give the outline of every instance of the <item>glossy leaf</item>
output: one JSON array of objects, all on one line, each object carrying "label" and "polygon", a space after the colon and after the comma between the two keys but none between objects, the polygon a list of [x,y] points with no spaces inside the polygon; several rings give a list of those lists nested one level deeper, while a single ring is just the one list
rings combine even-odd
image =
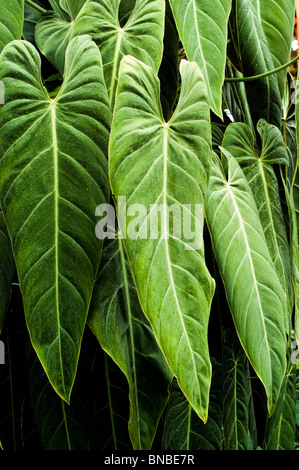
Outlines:
[{"label": "glossy leaf", "polygon": [[[40,59],[36,50],[29,42],[17,41],[7,45],[1,56],[0,75],[5,84],[6,102],[0,113],[1,171],[0,185],[1,203],[12,242],[24,305],[26,319],[32,343],[54,388],[65,400],[69,399],[76,372],[78,357],[92,291],[100,259],[102,242],[95,238],[95,208],[109,197],[106,156],[110,121],[107,93],[104,82],[100,54],[95,44],[87,37],[74,38],[67,51],[64,81],[59,94],[54,100],[50,99],[40,80]],[[19,65],[16,73],[15,66],[16,61]]]},{"label": "glossy leaf", "polygon": [[222,401],[222,376],[220,364],[215,361],[213,361],[213,372],[209,405],[209,416],[206,423],[202,422],[192,408],[175,381],[173,382],[165,420],[162,444],[162,450],[222,450],[222,420],[223,416]]},{"label": "glossy leaf", "polygon": [[[259,12],[259,1],[249,2],[246,0],[236,0],[236,10],[237,34],[242,61],[243,76],[251,76],[261,74],[270,70],[274,69],[274,65],[267,40],[261,22]],[[257,80],[246,82],[246,92],[254,125],[260,118],[264,118],[268,123],[273,124],[280,128],[282,109],[280,93],[276,74],[272,74],[265,78]]]},{"label": "glossy leaf", "polygon": [[[206,268],[202,243],[203,214],[202,207],[207,184],[211,154],[211,133],[206,88],[198,66],[183,60],[180,66],[182,85],[179,102],[169,122],[164,122],[160,101],[159,83],[153,69],[132,57],[125,57],[121,64],[110,141],[110,178],[118,212],[123,219],[121,196],[125,197],[128,209],[132,214],[135,204],[141,204],[146,213],[140,214],[138,230],[134,220],[120,221],[120,227],[143,311],[150,321],[158,343],[162,350],[171,369],[191,404],[202,419],[206,421],[211,368],[207,340],[207,329],[211,301],[214,290],[214,282]],[[186,214],[184,207],[187,203],[189,217],[197,227],[197,241],[183,233],[180,239],[177,235]],[[170,215],[170,219],[177,225],[177,232],[168,222],[168,207],[174,204],[183,215]],[[153,220],[152,204],[156,213],[161,209],[161,222]],[[200,204],[197,214],[195,204]],[[190,245],[191,239],[196,245]]]},{"label": "glossy leaf", "polygon": [[227,28],[228,20],[231,8],[231,0],[217,0],[213,2],[206,0],[170,0],[171,5],[179,34],[187,55],[188,60],[196,62],[201,70],[206,81],[209,98],[210,107],[218,116],[222,117],[222,87],[224,79],[224,75],[226,58],[227,36]]},{"label": "glossy leaf", "polygon": [[88,323],[102,347],[113,359],[119,366],[127,378],[129,386],[130,412],[129,427],[133,448],[139,450],[151,448],[159,420],[166,404],[168,397],[168,387],[173,377],[157,344],[151,328],[141,309],[123,245],[122,239],[109,241],[104,249],[98,277],[95,287],[90,309]]},{"label": "glossy leaf", "polygon": [[225,156],[223,166],[219,159],[215,156],[212,167],[206,206],[207,218],[213,244],[214,251],[226,291],[228,301],[240,341],[255,371],[264,385],[267,394],[269,414],[273,413],[278,397],[286,366],[286,344],[284,294],[271,258],[259,217],[258,211],[252,193],[242,170],[231,154],[222,148]]},{"label": "glossy leaf", "polygon": [[261,139],[261,148],[259,149],[252,131],[245,123],[233,123],[227,127],[223,141],[223,147],[231,153],[240,165],[247,179],[254,196],[270,253],[273,262],[282,286],[285,297],[285,308],[286,316],[285,323],[286,331],[289,332],[293,307],[293,289],[292,285],[290,252],[285,223],[281,203],[278,181],[273,166],[278,165],[288,165],[288,157],[281,133],[275,126],[269,124],[263,120],[259,120],[257,128]]},{"label": "glossy leaf", "polygon": [[108,2],[104,0],[90,0],[86,1],[80,11],[69,1],[65,1],[73,21],[67,21],[56,12],[48,12],[43,15],[36,28],[36,41],[39,48],[50,61],[57,67],[59,71],[63,73],[65,50],[69,42],[74,36],[87,34],[91,36],[100,49],[103,61],[105,77],[111,104],[113,105],[120,60],[125,55],[133,55],[158,71],[162,58],[162,50],[164,30],[164,24],[165,2],[160,0],[136,0],[136,4],[125,25],[120,28],[119,17],[120,0],[113,0]]},{"label": "glossy leaf", "polygon": [[5,45],[12,41],[16,39],[21,39],[23,25],[24,5],[24,0],[11,0],[8,2],[5,0],[0,0],[0,53]]},{"label": "glossy leaf", "polygon": [[0,212],[0,334],[1,332],[5,316],[8,306],[11,294],[12,284],[15,267],[11,244],[2,212]]}]

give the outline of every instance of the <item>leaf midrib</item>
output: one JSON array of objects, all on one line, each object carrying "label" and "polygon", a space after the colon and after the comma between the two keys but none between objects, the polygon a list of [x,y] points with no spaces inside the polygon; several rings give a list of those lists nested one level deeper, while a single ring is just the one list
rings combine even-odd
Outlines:
[{"label": "leaf midrib", "polygon": [[197,378],[197,373],[195,361],[193,352],[186,329],[182,316],[182,313],[177,296],[175,284],[174,282],[172,268],[171,269],[172,264],[170,258],[168,242],[169,233],[168,233],[166,208],[167,206],[167,197],[168,175],[167,167],[168,167],[168,132],[169,125],[164,123],[163,142],[163,224],[163,233],[161,233],[161,238],[164,238],[165,242],[165,248],[167,264],[169,274],[170,282],[172,289],[180,320],[182,325],[183,333],[187,341],[188,347],[191,353],[190,354],[194,370],[195,377]]},{"label": "leaf midrib", "polygon": [[51,116],[52,134],[53,148],[53,158],[54,180],[54,216],[55,220],[54,225],[54,246],[55,268],[55,293],[56,313],[58,329],[58,343],[60,362],[59,362],[61,370],[61,376],[63,388],[65,390],[64,376],[62,368],[62,360],[61,333],[60,335],[61,328],[59,316],[59,247],[59,238],[58,240],[59,232],[59,188],[58,155],[58,143],[57,139],[56,116],[56,104],[55,100],[50,102]]}]

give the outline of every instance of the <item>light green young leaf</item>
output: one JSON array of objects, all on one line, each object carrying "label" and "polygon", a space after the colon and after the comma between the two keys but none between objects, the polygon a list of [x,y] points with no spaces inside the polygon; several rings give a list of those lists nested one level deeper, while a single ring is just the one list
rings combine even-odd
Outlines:
[{"label": "light green young leaf", "polygon": [[273,413],[279,394],[281,385],[286,369],[286,341],[284,307],[285,302],[284,294],[271,258],[255,202],[246,178],[239,165],[229,152],[222,148],[227,168],[227,175],[216,155],[213,162],[206,205],[207,218],[215,255],[224,284],[229,305],[240,341],[254,369],[264,385],[267,394],[269,415]]},{"label": "light green young leaf", "polygon": [[269,124],[264,120],[260,120],[256,126],[261,138],[261,149],[258,148],[254,135],[248,126],[242,123],[233,123],[228,126],[223,139],[223,148],[230,152],[240,165],[246,177],[253,194],[259,213],[259,217],[263,227],[269,251],[283,289],[285,297],[285,311],[286,315],[285,322],[286,331],[289,332],[293,307],[293,292],[291,270],[290,252],[283,212],[282,211],[278,181],[272,165],[288,165],[288,157],[281,133],[275,126]]},{"label": "light green young leaf", "polygon": [[[211,375],[211,368],[207,338],[207,329],[211,302],[214,291],[214,283],[205,264],[202,236],[204,195],[206,191],[211,158],[211,132],[208,100],[204,80],[197,65],[183,60],[180,66],[182,84],[179,102],[169,122],[164,122],[161,108],[159,82],[154,70],[132,57],[125,57],[121,63],[110,142],[110,161],[109,174],[118,212],[121,216],[120,227],[143,311],[151,323],[155,336],[173,373],[177,378],[180,386],[197,413],[203,420],[207,419],[208,400]],[[135,211],[140,210],[138,221],[129,216],[124,224],[121,197],[125,197],[128,209],[133,217]],[[197,232],[188,234],[183,227],[183,219],[192,223]]]},{"label": "light green young leaf", "polygon": [[41,82],[40,69],[40,58],[35,48],[27,41],[15,41],[6,46],[1,56],[0,69],[0,79],[4,81],[7,101],[0,111],[0,187],[1,203],[12,243],[24,305],[26,320],[32,343],[53,386],[62,399],[69,400],[75,376],[81,341],[84,329],[92,291],[100,260],[102,242],[95,237],[95,208],[109,198],[109,187],[107,167],[107,150],[111,115],[108,104],[108,98],[103,76],[101,58],[97,46],[87,36],[74,39],[67,49],[64,81],[59,94],[55,100],[51,100]]},{"label": "light green young leaf", "polygon": [[11,243],[7,231],[6,226],[2,212],[0,212],[0,334],[2,329],[5,316],[8,306],[10,298],[14,271],[15,267],[13,255],[11,247]]},{"label": "light green young leaf", "polygon": [[111,104],[113,106],[119,66],[121,60],[124,55],[132,55],[152,67],[157,71],[161,63],[163,47],[165,0],[136,0],[136,4],[125,25],[121,28],[119,20],[119,9],[121,0],[86,0],[80,11],[68,0],[64,0],[64,6],[68,5],[68,11],[73,20],[67,21],[56,12],[48,12],[43,15],[36,28],[36,43],[42,52],[58,69],[62,74],[64,66],[64,56],[67,45],[74,36],[86,34],[90,35],[100,49],[102,57],[105,77]]},{"label": "light green young leaf", "polygon": [[98,277],[93,294],[88,321],[90,327],[104,350],[110,355],[126,376],[129,386],[130,411],[129,428],[132,443],[135,450],[147,450],[151,448],[158,424],[168,398],[168,387],[172,379],[172,375],[157,344],[151,328],[141,309],[124,248],[122,239],[108,241],[104,248]]},{"label": "light green young leaf", "polygon": [[5,0],[0,0],[0,53],[5,45],[12,41],[16,39],[21,39],[23,26],[24,8],[24,0],[11,0],[8,2]]},{"label": "light green young leaf", "polygon": [[224,77],[226,58],[227,36],[227,28],[228,20],[231,9],[231,0],[217,0],[212,2],[209,0],[170,0],[171,5],[179,34],[187,55],[188,60],[196,62],[201,70],[205,79],[207,85],[210,107],[218,116],[222,118],[222,86],[224,81]]}]

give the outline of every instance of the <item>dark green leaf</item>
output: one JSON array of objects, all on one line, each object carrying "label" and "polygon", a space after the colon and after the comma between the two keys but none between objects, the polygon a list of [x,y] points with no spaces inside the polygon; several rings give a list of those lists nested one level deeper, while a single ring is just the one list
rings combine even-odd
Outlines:
[{"label": "dark green leaf", "polygon": [[[97,46],[87,37],[76,37],[69,46],[66,55],[65,78],[59,94],[54,100],[50,99],[40,80],[40,59],[36,50],[29,42],[17,41],[7,45],[1,56],[0,77],[5,83],[6,101],[0,113],[1,170],[0,185],[1,203],[12,242],[24,305],[26,319],[32,343],[54,388],[64,399],[69,400],[75,376],[80,347],[93,287],[100,259],[102,242],[95,237],[95,210],[98,204],[106,202],[109,197],[109,188],[107,172],[107,151],[110,116],[107,93],[102,72],[101,58]],[[17,73],[14,67],[18,61]]]}]

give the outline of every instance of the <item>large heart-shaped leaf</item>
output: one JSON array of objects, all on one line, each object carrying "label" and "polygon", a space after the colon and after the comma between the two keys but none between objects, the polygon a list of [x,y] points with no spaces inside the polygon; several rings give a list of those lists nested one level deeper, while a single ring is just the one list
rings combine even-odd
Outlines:
[{"label": "large heart-shaped leaf", "polygon": [[[204,194],[207,186],[211,155],[211,133],[207,93],[203,77],[197,65],[183,60],[180,66],[182,83],[179,102],[169,122],[165,123],[161,109],[159,82],[153,69],[132,57],[125,57],[121,64],[110,141],[110,179],[117,206],[121,231],[142,307],[152,326],[156,337],[170,367],[191,404],[202,419],[206,421],[211,369],[207,340],[207,330],[211,301],[214,290],[214,282],[206,268],[202,240]],[[189,236],[183,227],[183,220],[192,222],[195,232]],[[129,216],[140,210],[138,221],[125,216],[124,201],[127,206]]]},{"label": "large heart-shaped leaf", "polygon": [[4,213],[0,212],[0,334],[2,329],[2,328],[11,293],[12,284],[14,271],[15,268],[11,244],[7,231],[5,222],[2,214]]},{"label": "large heart-shaped leaf", "polygon": [[245,176],[237,162],[230,153],[222,149],[225,156],[224,164],[228,167],[226,172],[220,162],[219,158],[215,156],[212,167],[206,206],[207,217],[215,254],[238,335],[241,343],[255,371],[264,385],[268,399],[268,411],[272,415],[277,401],[286,366],[285,300],[283,291],[270,255],[256,205],[250,188]]},{"label": "large heart-shaped leaf", "polygon": [[69,400],[72,386],[75,376],[81,341],[92,291],[100,259],[102,242],[95,237],[95,207],[109,198],[109,186],[107,174],[107,151],[110,121],[107,92],[104,81],[100,54],[97,47],[89,37],[79,37],[74,39],[67,50],[64,82],[56,99],[50,99],[41,82],[40,71],[40,58],[35,48],[28,42],[16,41],[6,46],[1,56],[0,77],[5,84],[6,102],[0,113],[1,170],[0,185],[1,203],[12,243],[22,293],[27,324],[33,345],[54,388],[64,399]]},{"label": "large heart-shaped leaf", "polygon": [[43,15],[36,28],[36,41],[39,48],[52,63],[57,67],[59,71],[63,73],[65,49],[70,40],[77,35],[90,34],[101,50],[104,68],[104,73],[112,107],[114,102],[114,97],[120,60],[126,54],[135,56],[153,68],[157,71],[161,63],[163,47],[165,2],[160,0],[136,0],[136,4],[125,25],[120,26],[119,11],[121,0],[88,0],[80,3],[82,8],[78,8],[68,0],[64,0],[64,9],[68,11],[73,20],[66,21],[58,12],[48,12]]},{"label": "large heart-shaped leaf", "polygon": [[129,385],[129,395],[131,407],[129,426],[130,434],[134,450],[143,449],[147,450],[151,448],[159,420],[164,409],[168,396],[168,388],[172,375],[157,344],[150,326],[141,309],[123,245],[123,240],[110,240],[104,249],[97,281],[95,287],[90,309],[88,323],[102,347],[114,360],[126,375]]},{"label": "large heart-shaped leaf", "polygon": [[0,0],[0,53],[5,45],[12,41],[16,39],[21,39],[22,31],[23,27],[24,5],[24,0],[11,0],[8,2],[5,0]]},{"label": "large heart-shaped leaf", "polygon": [[195,61],[200,68],[203,74],[207,85],[210,107],[218,116],[222,117],[222,88],[224,77],[226,58],[227,36],[227,25],[231,7],[231,0],[217,0],[212,2],[208,0],[170,0],[171,5],[180,37],[186,51],[187,57],[189,61]]},{"label": "large heart-shaped leaf", "polygon": [[[236,11],[237,33],[242,60],[242,68],[244,76],[258,75],[273,69],[274,66],[268,43],[261,22],[259,11],[259,1],[250,2],[246,0],[236,0]],[[272,74],[265,78],[257,80],[246,82],[246,90],[252,118],[255,125],[261,117],[268,122],[275,125],[280,129],[282,108],[280,93],[276,74]]]},{"label": "large heart-shaped leaf", "polygon": [[270,253],[285,295],[286,331],[289,331],[293,306],[293,289],[292,285],[290,251],[281,203],[277,178],[272,165],[288,165],[288,156],[281,133],[275,126],[269,124],[263,120],[259,120],[257,128],[261,139],[261,149],[258,148],[254,135],[248,126],[242,123],[233,123],[228,126],[223,139],[223,147],[231,153],[240,165],[248,181],[254,196]]}]

